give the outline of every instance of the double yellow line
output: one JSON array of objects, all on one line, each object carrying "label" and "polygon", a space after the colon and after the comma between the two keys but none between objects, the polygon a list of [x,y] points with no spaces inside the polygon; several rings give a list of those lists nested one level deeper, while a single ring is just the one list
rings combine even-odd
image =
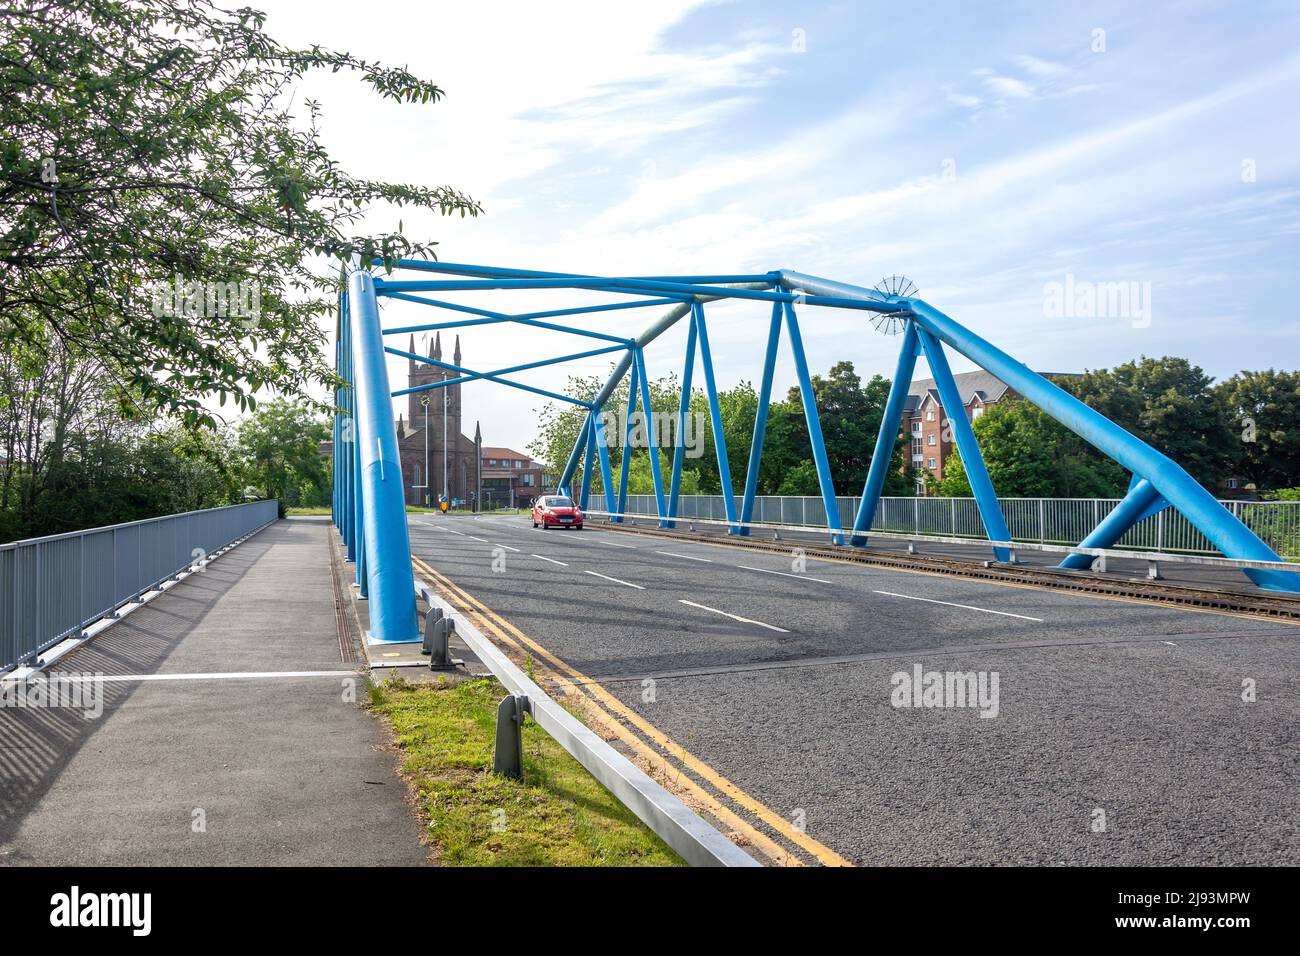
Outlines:
[{"label": "double yellow line", "polygon": [[[805,862],[727,806],[683,771],[694,773],[737,806],[825,866],[851,866],[850,862],[807,834],[691,754],[586,675],[564,662],[419,558],[411,558],[417,573],[439,586],[447,599],[484,631],[523,656],[530,652],[545,665],[546,674],[566,695],[581,702],[587,716],[624,743],[645,762],[648,772],[692,805],[705,811],[731,829],[736,841],[754,847],[780,866],[803,866]],[[680,766],[669,763],[670,755]]]}]

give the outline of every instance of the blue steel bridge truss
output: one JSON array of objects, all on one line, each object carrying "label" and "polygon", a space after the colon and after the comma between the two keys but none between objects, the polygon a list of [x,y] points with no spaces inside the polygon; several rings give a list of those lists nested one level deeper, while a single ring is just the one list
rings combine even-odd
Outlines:
[{"label": "blue steel bridge truss", "polygon": [[[787,271],[760,274],[611,277],[402,260],[395,271],[423,276],[398,279],[355,267],[347,272],[338,307],[336,367],[345,385],[336,392],[333,516],[356,568],[358,586],[369,601],[372,642],[418,641],[412,570],[392,396],[481,379],[586,408],[585,423],[558,481],[567,494],[580,470],[579,503],[585,507],[597,466],[615,523],[625,511],[634,413],[651,402],[644,348],[680,321],[687,320],[681,397],[668,480],[662,475],[654,428],[645,428],[660,527],[673,527],[677,513],[684,453],[682,439],[697,357],[702,370],[723,489],[725,517],[733,534],[746,535],[753,508],[776,357],[783,331],[792,353],[829,534],[836,543],[865,547],[890,465],[916,360],[924,355],[946,410],[963,407],[945,352],[950,348],[994,375],[1132,473],[1127,497],[1080,543],[1082,547],[1109,548],[1137,521],[1170,506],[1182,512],[1226,557],[1265,562],[1282,559],[1173,461],[918,297],[892,294]],[[851,528],[842,527],[801,336],[799,313],[810,307],[864,311],[889,317],[902,345],[857,515]],[[743,491],[736,499],[721,421],[706,315],[707,303],[722,300],[750,300],[770,307],[756,418]],[[385,336],[496,324],[516,324],[589,339],[595,347],[489,371],[478,371],[385,345]],[[579,290],[610,295],[610,302],[512,315],[438,298],[439,293],[497,290]],[[950,423],[989,541],[1004,542],[1011,538],[970,423],[957,413]],[[592,395],[564,395],[521,382],[512,376],[527,370],[605,354],[618,357],[605,386]],[[664,310],[638,337],[627,337],[554,320],[651,307]],[[624,445],[618,481],[614,482],[602,413],[624,377],[630,375]],[[382,329],[377,301],[384,297],[427,305],[452,315],[444,321]],[[390,354],[445,369],[453,378],[392,392],[384,357]],[[1300,593],[1300,574],[1288,570],[1245,567],[1244,572],[1259,588]],[[1086,570],[1094,558],[1072,553],[1060,566]],[[993,547],[997,561],[1010,559],[1006,547]]]}]

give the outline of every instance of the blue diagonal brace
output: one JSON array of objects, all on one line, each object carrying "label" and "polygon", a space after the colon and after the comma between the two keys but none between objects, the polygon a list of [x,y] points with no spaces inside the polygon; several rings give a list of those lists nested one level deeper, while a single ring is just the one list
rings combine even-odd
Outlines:
[{"label": "blue diagonal brace", "polygon": [[[918,329],[918,336],[939,392],[945,418],[949,423],[988,536],[990,541],[1010,541],[1009,531],[971,425],[965,415],[965,407],[947,361],[941,344],[924,329]],[[1011,556],[1006,547],[995,547],[994,551],[997,561],[1007,562]]]},{"label": "blue diagonal brace", "polygon": [[837,544],[843,544],[842,526],[839,510],[823,436],[797,318],[791,302],[784,302],[786,324],[797,373],[801,397],[826,517],[828,529],[832,531],[832,541]]},{"label": "blue diagonal brace", "polygon": [[747,525],[751,521],[758,482],[777,352],[779,343],[783,309],[781,303],[774,303],[771,315],[754,428],[751,444],[740,518],[742,524],[740,535],[748,537],[750,530]]},{"label": "blue diagonal brace", "polygon": [[664,492],[659,455],[658,434],[650,395],[648,375],[642,350],[638,348],[635,354],[634,368],[638,373],[645,426],[646,444],[648,451],[653,485],[656,499],[657,513],[661,523],[667,514],[666,510]]},{"label": "blue diagonal brace", "polygon": [[851,544],[860,547],[866,544],[865,534],[872,526],[893,456],[920,345],[915,323],[908,319],[906,326],[895,372],[858,511],[855,518]]},{"label": "blue diagonal brace", "polygon": [[[688,326],[687,340],[681,382],[681,391],[674,438],[674,446],[668,507],[668,515],[671,520],[677,518],[682,473],[685,450],[685,437],[687,417],[690,403],[697,337],[696,324],[692,321]],[[675,527],[675,521],[660,522],[662,527],[671,528]]]},{"label": "blue diagonal brace", "polygon": [[[1133,525],[1168,506],[1167,502],[1147,479],[1135,476],[1125,497],[1080,543],[1079,547],[1096,548],[1108,548],[1115,544]],[[1058,566],[1063,569],[1089,570],[1096,559],[1090,555],[1070,554]]]},{"label": "blue diagonal brace", "polygon": [[738,530],[735,524],[737,517],[732,479],[718,398],[713,364],[702,302],[691,303],[691,312],[697,335],[701,361],[703,369],[720,481],[723,496],[725,519],[732,524],[728,533],[735,534]]}]

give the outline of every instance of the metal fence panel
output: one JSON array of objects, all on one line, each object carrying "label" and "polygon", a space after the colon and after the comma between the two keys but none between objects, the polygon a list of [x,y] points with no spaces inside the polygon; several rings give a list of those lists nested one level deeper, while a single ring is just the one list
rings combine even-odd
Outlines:
[{"label": "metal fence panel", "polygon": [[[1119,503],[1119,499],[1003,498],[1000,504],[1013,540],[1075,546]],[[974,498],[881,497],[871,529],[886,532],[986,538],[984,525]],[[1186,517],[1171,508],[1138,522],[1116,543],[1115,548],[1217,555],[1221,554]],[[1220,502],[1284,559],[1300,559],[1300,502],[1253,502],[1230,500]],[[824,505],[818,496],[756,496],[751,520],[759,523],[820,526],[825,523]],[[725,521],[724,503],[721,495],[682,495],[679,502],[678,518],[707,518]],[[657,515],[653,495],[628,495],[627,515]],[[861,498],[844,496],[837,499],[842,527],[851,529]],[[590,510],[606,511],[604,495],[591,495]],[[15,573],[0,563],[0,578]]]},{"label": "metal fence panel", "polygon": [[0,545],[0,673],[27,661],[189,567],[196,562],[276,519],[279,502],[268,500],[181,514]]}]

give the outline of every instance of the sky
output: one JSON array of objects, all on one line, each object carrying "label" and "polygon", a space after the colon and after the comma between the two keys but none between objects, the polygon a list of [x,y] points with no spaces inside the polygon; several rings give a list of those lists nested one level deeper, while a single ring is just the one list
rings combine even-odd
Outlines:
[{"label": "sky", "polygon": [[[483,204],[485,215],[466,220],[377,208],[369,222],[437,242],[444,261],[608,275],[798,271],[869,287],[893,273],[909,276],[925,300],[1032,367],[1057,372],[1112,366],[1143,356],[1183,355],[1218,379],[1243,369],[1300,367],[1300,4],[1283,3],[805,3],[657,1],[653,3],[353,3],[260,0],[270,34],[289,44],[319,43],[411,69],[447,91],[437,105],[392,105],[344,74],[308,77],[294,95],[322,102],[326,148],[355,175],[461,188]],[[873,330],[867,313],[805,308],[800,321],[812,371],[849,359],[863,377],[892,374],[898,341]],[[719,388],[759,378],[769,306],[731,303],[707,309]],[[535,436],[540,397],[489,383],[464,385],[465,432],[481,419],[485,443],[522,449]],[[488,370],[589,348],[590,339],[493,325],[461,333],[465,365]],[[534,311],[593,301],[589,295],[510,291],[447,296],[499,311]],[[610,367],[604,356],[518,375],[538,387],[562,391],[569,374],[595,376]],[[679,372],[686,328],[681,324],[646,350],[650,377]],[[633,335],[660,313],[640,310],[574,319],[590,328]],[[389,300],[382,307],[386,327],[448,318],[426,307]],[[782,398],[796,375],[783,344],[773,395]],[[393,388],[405,384],[405,362],[392,361]],[[1088,293],[1119,284],[1128,300]],[[952,355],[954,372],[974,367]]]}]

